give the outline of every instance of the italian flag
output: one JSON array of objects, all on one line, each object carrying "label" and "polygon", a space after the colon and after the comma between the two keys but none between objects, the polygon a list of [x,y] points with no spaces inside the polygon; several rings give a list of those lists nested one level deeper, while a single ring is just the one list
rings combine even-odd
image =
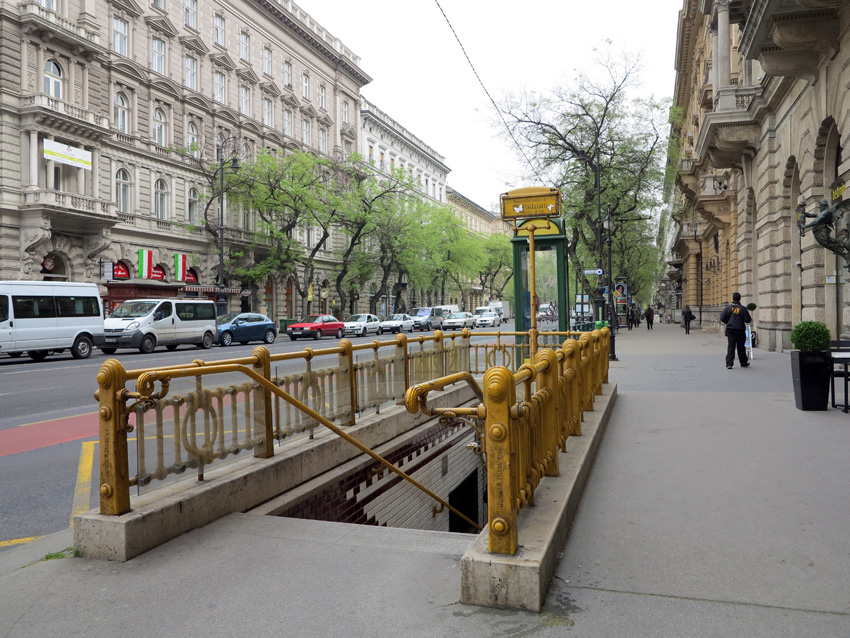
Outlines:
[{"label": "italian flag", "polygon": [[186,281],[187,263],[187,254],[175,254],[175,280],[183,282]]},{"label": "italian flag", "polygon": [[152,250],[139,249],[139,277],[143,279],[151,279],[153,273]]}]

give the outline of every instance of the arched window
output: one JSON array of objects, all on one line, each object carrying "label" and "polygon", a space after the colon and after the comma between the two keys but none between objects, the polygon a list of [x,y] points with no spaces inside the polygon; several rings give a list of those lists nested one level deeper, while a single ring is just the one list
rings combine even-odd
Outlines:
[{"label": "arched window", "polygon": [[153,119],[153,142],[159,146],[166,146],[166,117],[165,112],[161,109],[158,108],[154,110]]},{"label": "arched window", "polygon": [[187,124],[186,135],[186,145],[192,157],[198,157],[198,146],[199,142],[197,126],[191,121]]},{"label": "arched window", "polygon": [[220,161],[222,157],[223,150],[224,144],[224,137],[220,132],[216,137],[216,161]]},{"label": "arched window", "polygon": [[244,162],[248,162],[252,161],[252,153],[250,144],[246,143],[243,143],[242,147],[241,160]]},{"label": "arched window", "polygon": [[117,209],[119,213],[127,214],[131,214],[132,210],[131,191],[131,179],[129,171],[122,168],[117,171],[115,179],[115,196]]},{"label": "arched window", "polygon": [[62,68],[54,59],[46,60],[44,72],[44,92],[49,95],[58,99],[62,99],[62,87],[63,83],[62,76]]},{"label": "arched window", "polygon": [[127,134],[129,131],[129,114],[128,101],[125,95],[119,92],[115,94],[114,105],[114,124],[119,133]]},{"label": "arched window", "polygon": [[160,220],[166,220],[168,216],[167,214],[168,192],[166,181],[162,179],[157,179],[154,188],[154,207],[155,217]]},{"label": "arched window", "polygon": [[190,188],[188,195],[188,221],[192,226],[197,225],[198,221],[199,194],[198,190],[194,188]]}]

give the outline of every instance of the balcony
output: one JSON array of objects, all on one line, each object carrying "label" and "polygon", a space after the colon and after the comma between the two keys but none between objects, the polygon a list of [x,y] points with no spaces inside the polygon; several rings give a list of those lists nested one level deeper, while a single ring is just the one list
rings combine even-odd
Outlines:
[{"label": "balcony", "polygon": [[86,235],[99,234],[105,228],[110,228],[120,221],[114,210],[114,204],[109,201],[67,192],[48,189],[24,190],[22,208],[31,211],[40,211],[49,218],[52,229],[77,235]]},{"label": "balcony", "polygon": [[67,44],[91,62],[99,54],[107,53],[100,41],[100,36],[98,32],[88,28],[60,15],[36,2],[26,2],[18,5],[21,25],[25,33],[36,35],[45,41],[56,40]]},{"label": "balcony", "polygon": [[21,112],[26,128],[35,125],[42,130],[46,128],[61,132],[77,139],[98,143],[111,135],[109,128],[108,118],[43,93],[23,96]]},{"label": "balcony", "polygon": [[740,167],[743,154],[756,152],[760,135],[760,123],[764,113],[765,106],[760,98],[764,92],[764,86],[740,86],[720,87],[715,94],[716,99],[715,110],[704,117],[695,148],[696,154],[702,159],[708,157],[713,166],[720,169]]}]

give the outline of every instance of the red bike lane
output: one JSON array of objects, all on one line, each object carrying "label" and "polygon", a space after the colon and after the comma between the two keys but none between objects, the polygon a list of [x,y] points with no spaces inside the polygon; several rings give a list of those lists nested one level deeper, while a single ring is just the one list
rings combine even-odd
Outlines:
[{"label": "red bike lane", "polygon": [[98,436],[99,432],[99,420],[97,412],[22,425],[0,431],[0,457],[6,456],[77,440]]}]

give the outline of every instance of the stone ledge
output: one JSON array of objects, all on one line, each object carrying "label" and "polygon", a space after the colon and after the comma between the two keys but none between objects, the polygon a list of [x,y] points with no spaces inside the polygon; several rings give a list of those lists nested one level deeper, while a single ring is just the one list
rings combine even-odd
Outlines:
[{"label": "stone ledge", "polygon": [[[131,500],[131,511],[121,516],[104,516],[93,510],[74,517],[74,545],[85,557],[106,560],[127,561],[184,533],[204,526],[228,514],[247,511],[332,469],[361,455],[360,450],[320,426],[315,439],[300,438],[275,449],[275,456],[268,459],[247,459],[217,468],[210,466],[205,473],[205,481],[183,480]],[[432,419],[421,414],[411,415],[401,406],[393,406],[382,413],[370,415],[345,431],[372,449]],[[431,393],[428,403],[435,407],[455,407],[472,399],[474,395],[465,383],[443,391]]]},{"label": "stone ledge", "polygon": [[582,437],[568,437],[565,453],[561,453],[559,459],[560,476],[556,477],[544,477],[535,492],[535,506],[522,509],[518,518],[519,548],[515,556],[491,554],[488,549],[488,530],[483,530],[461,560],[461,603],[491,607],[540,611],[580,499],[617,396],[617,384],[603,385],[603,394],[596,397],[594,412],[585,412],[585,420],[582,424]]}]

